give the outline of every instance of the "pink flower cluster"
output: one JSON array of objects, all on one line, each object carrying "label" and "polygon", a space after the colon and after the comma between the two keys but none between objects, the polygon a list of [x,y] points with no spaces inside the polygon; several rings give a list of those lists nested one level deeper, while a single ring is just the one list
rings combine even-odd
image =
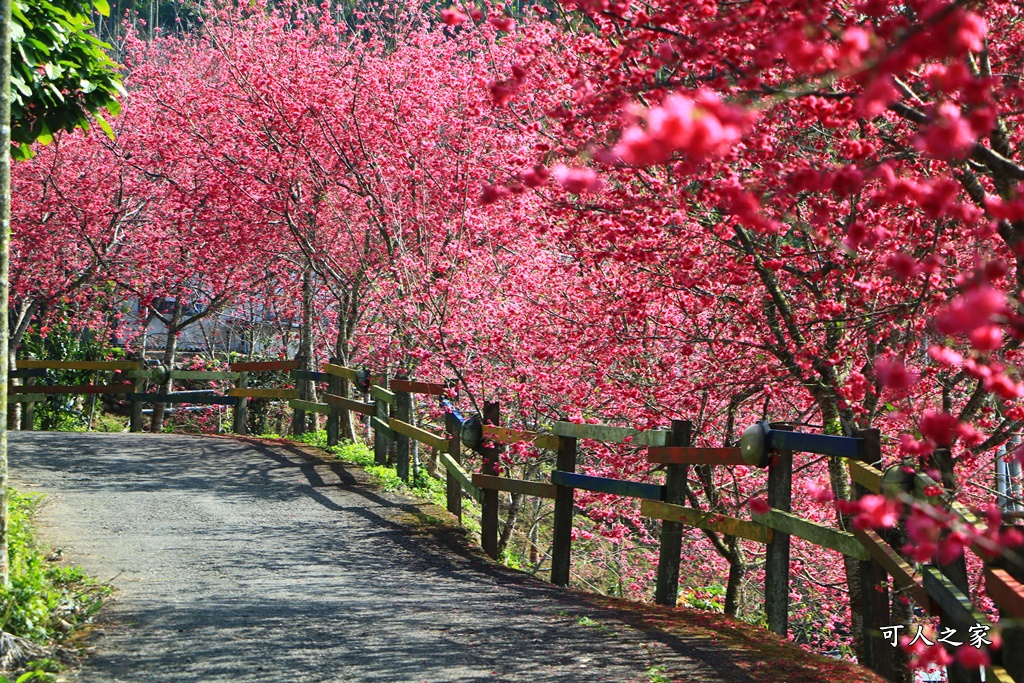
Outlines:
[{"label": "pink flower cluster", "polygon": [[948,306],[936,317],[936,325],[939,331],[945,334],[967,334],[975,348],[981,351],[991,351],[1002,345],[1002,332],[992,321],[992,317],[1006,313],[1006,295],[988,284],[974,287],[952,300]]},{"label": "pink flower cluster", "polygon": [[753,114],[737,107],[723,103],[716,94],[700,90],[695,97],[671,93],[658,105],[647,110],[644,125],[635,125],[627,128],[613,151],[624,163],[641,166],[663,163],[676,153],[683,153],[695,160],[724,154],[741,139],[743,132],[753,120]]},{"label": "pink flower cluster", "polygon": [[550,172],[557,182],[568,191],[577,194],[599,192],[604,184],[593,170],[587,168],[577,167],[571,168],[559,163]]},{"label": "pink flower cluster", "polygon": [[896,500],[880,495],[867,495],[857,500],[847,500],[841,499],[836,502],[838,508],[842,513],[853,516],[852,522],[855,528],[862,529],[873,529],[892,528],[898,523],[903,506]]}]

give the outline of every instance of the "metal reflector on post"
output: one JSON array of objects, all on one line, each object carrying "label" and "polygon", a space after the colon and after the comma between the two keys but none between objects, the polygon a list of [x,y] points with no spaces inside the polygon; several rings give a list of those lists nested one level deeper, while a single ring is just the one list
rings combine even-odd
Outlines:
[{"label": "metal reflector on post", "polygon": [[457,428],[461,444],[475,451],[480,452],[483,442],[483,421],[477,413],[466,418],[448,399],[441,399],[440,403],[446,412],[452,416],[453,426]]},{"label": "metal reflector on post", "polygon": [[742,458],[747,464],[761,468],[767,467],[769,460],[769,450],[767,446],[769,427],[768,421],[759,421],[749,426],[740,437],[739,445]]}]

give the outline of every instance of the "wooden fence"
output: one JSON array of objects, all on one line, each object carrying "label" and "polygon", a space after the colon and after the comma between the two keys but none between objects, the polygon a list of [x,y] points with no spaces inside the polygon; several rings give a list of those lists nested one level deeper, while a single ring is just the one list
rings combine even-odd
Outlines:
[{"label": "wooden fence", "polygon": [[[677,604],[683,527],[711,530],[765,545],[765,611],[769,629],[784,636],[789,632],[790,541],[793,536],[859,561],[862,594],[850,597],[864,619],[864,664],[890,680],[896,676],[890,586],[900,594],[909,596],[922,611],[940,619],[940,629],[953,628],[963,641],[973,628],[991,641],[998,632],[1004,647],[989,652],[992,663],[986,670],[986,681],[1024,681],[1024,561],[1013,552],[994,550],[981,537],[970,548],[984,560],[985,591],[998,607],[1000,619],[994,624],[971,603],[964,558],[942,565],[917,565],[904,558],[897,547],[900,533],[867,529],[839,530],[792,513],[792,477],[798,453],[843,459],[854,483],[854,497],[882,493],[907,499],[942,492],[933,502],[952,512],[959,522],[979,528],[979,519],[952,499],[953,478],[937,483],[921,471],[906,472],[903,467],[880,471],[881,450],[878,430],[864,430],[851,437],[801,433],[781,425],[760,424],[756,432],[761,450],[692,447],[690,422],[675,419],[668,429],[645,431],[605,425],[555,422],[545,434],[501,427],[499,404],[486,402],[475,446],[483,458],[481,472],[469,474],[461,465],[466,422],[455,410],[447,412],[444,432],[438,433],[414,424],[413,395],[446,397],[452,390],[444,384],[374,376],[330,362],[319,372],[301,370],[302,360],[232,363],[229,372],[169,371],[173,380],[232,380],[235,386],[224,395],[175,392],[161,395],[140,393],[138,382],[155,374],[133,362],[20,361],[14,376],[27,380],[24,386],[13,387],[11,400],[31,405],[55,393],[120,393],[133,402],[131,430],[142,429],[135,417],[143,402],[223,403],[234,406],[234,432],[245,434],[247,398],[286,399],[294,411],[294,432],[304,431],[307,413],[327,414],[328,442],[337,444],[343,410],[366,416],[374,433],[375,462],[385,465],[392,454],[399,477],[409,480],[412,442],[434,449],[446,473],[448,510],[461,519],[464,495],[481,502],[481,546],[492,557],[497,558],[499,491],[554,500],[551,582],[565,586],[570,582],[571,537],[577,489],[640,499],[642,516],[662,521],[655,600],[664,606]],[[684,490],[690,466],[740,466],[758,465],[768,469],[767,510],[746,520],[717,510],[701,510],[686,504]],[[581,440],[646,448],[647,462],[665,468],[665,484],[617,480],[577,473],[577,455]],[[528,481],[498,476],[497,464],[501,446],[521,442],[555,452],[555,467],[547,481]],[[112,372],[110,384],[54,387],[32,384],[48,369],[74,369]],[[251,376],[267,372],[290,372],[297,389],[249,387]],[[299,398],[306,382],[327,383],[322,403]],[[927,470],[953,474],[948,452],[938,451]],[[953,665],[949,669],[950,682],[980,681],[978,674]],[[349,398],[352,383],[362,390],[363,400]]]}]

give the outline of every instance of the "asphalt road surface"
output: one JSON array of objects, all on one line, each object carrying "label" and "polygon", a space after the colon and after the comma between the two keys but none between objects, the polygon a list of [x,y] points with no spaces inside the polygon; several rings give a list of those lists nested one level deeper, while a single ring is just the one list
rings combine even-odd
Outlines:
[{"label": "asphalt road surface", "polygon": [[579,593],[560,589],[489,562],[455,531],[431,532],[414,514],[428,508],[401,496],[381,493],[358,472],[297,447],[226,438],[175,435],[12,432],[11,467],[16,488],[47,494],[38,525],[45,541],[95,577],[116,587],[87,642],[92,651],[79,670],[65,674],[65,679],[92,683],[287,682],[428,683],[482,681],[595,681],[648,683],[663,674],[669,680],[738,683],[749,680],[748,670],[705,639],[686,640],[630,626],[609,609],[587,604]]}]

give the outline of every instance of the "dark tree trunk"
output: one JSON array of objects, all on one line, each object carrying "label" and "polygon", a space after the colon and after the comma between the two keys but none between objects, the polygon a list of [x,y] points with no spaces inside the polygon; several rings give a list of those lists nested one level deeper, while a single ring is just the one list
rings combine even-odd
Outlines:
[{"label": "dark tree trunk", "polygon": [[747,572],[747,566],[735,537],[727,537],[726,541],[733,551],[733,556],[729,558],[729,571],[726,590],[724,610],[725,614],[733,617],[737,616],[742,608],[743,599],[742,590],[742,583]]},{"label": "dark tree trunk", "polygon": [[[348,301],[343,299],[339,307],[338,326],[335,349],[335,356],[341,365],[349,365],[349,343],[351,332],[348,315],[349,310]],[[351,412],[343,409],[340,414],[339,431],[339,438],[344,441],[356,442],[355,428]],[[351,398],[346,389],[344,398]],[[347,380],[341,386],[349,387]]]},{"label": "dark tree trunk", "polygon": [[[307,267],[303,274],[302,289],[302,320],[300,334],[299,354],[304,364],[302,369],[310,371],[315,369],[315,361],[313,349],[313,309],[314,275],[313,270]],[[301,400],[314,401],[315,383],[311,381],[303,381],[299,383]],[[317,429],[316,413],[306,413],[305,422],[305,429]]]},{"label": "dark tree trunk", "polygon": [[[170,323],[167,327],[167,337],[161,363],[168,373],[158,388],[158,393],[170,393],[172,386],[172,381],[169,373],[175,361],[182,314],[182,302],[179,296],[175,302]],[[151,433],[160,433],[163,428],[165,413],[165,403],[155,403],[153,409],[151,427]]]}]

